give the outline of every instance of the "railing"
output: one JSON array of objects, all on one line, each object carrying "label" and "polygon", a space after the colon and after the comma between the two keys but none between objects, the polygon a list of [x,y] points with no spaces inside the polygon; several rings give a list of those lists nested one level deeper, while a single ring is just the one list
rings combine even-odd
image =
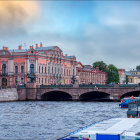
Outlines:
[{"label": "railing", "polygon": [[69,88],[73,87],[73,85],[40,85],[40,88]]},{"label": "railing", "polygon": [[81,87],[92,88],[97,87],[114,87],[114,84],[80,84],[79,87]]},{"label": "railing", "polygon": [[17,88],[26,88],[26,84],[22,84],[24,85],[17,85]]},{"label": "railing", "polygon": [[118,86],[120,87],[140,87],[140,84],[122,84],[120,85]]}]

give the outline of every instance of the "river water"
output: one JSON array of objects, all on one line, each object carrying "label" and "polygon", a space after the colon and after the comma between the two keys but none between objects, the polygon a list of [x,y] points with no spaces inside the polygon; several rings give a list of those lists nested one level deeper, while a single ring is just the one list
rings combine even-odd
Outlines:
[{"label": "river water", "polygon": [[57,140],[57,139],[66,135],[80,128],[90,124],[93,123],[103,120],[116,117],[126,117],[126,113],[127,109],[123,109],[119,108],[119,103],[117,102],[58,102],[36,101],[29,101],[27,102],[6,102],[0,103],[0,139],[10,139],[14,140],[19,139],[50,140]]}]

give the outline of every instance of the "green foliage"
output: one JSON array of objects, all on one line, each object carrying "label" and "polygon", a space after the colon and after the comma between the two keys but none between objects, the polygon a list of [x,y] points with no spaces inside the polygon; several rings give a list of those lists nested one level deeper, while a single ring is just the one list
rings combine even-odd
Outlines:
[{"label": "green foliage", "polygon": [[136,70],[139,71],[140,71],[140,65],[138,65],[137,67],[136,65]]},{"label": "green foliage", "polygon": [[99,67],[99,70],[106,72],[107,70],[106,71],[107,65],[107,64],[102,61],[98,61],[93,63],[93,68]]},{"label": "green foliage", "polygon": [[108,65],[108,71],[107,69],[108,77],[108,81],[106,82],[111,83],[119,83],[120,79],[119,81],[119,75],[118,70],[113,64],[109,64],[111,65]]},{"label": "green foliage", "polygon": [[126,84],[128,84],[128,76],[126,74]]}]

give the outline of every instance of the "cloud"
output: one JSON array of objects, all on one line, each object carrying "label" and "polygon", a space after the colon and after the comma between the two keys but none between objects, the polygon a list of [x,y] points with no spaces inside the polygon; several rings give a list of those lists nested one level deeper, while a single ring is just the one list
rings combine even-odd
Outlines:
[{"label": "cloud", "polygon": [[33,24],[35,19],[38,17],[40,11],[40,7],[38,2],[32,1],[0,1],[0,36],[17,35],[18,32],[23,33],[28,32],[29,28],[28,29],[29,25]]}]

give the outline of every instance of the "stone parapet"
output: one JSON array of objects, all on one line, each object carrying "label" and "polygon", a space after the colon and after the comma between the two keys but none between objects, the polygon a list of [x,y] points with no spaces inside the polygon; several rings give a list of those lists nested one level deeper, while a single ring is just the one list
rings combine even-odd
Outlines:
[{"label": "stone parapet", "polygon": [[7,89],[0,89],[0,101],[4,101],[2,102],[7,101],[17,101],[18,100],[18,96],[17,89],[15,88],[9,88]]}]

